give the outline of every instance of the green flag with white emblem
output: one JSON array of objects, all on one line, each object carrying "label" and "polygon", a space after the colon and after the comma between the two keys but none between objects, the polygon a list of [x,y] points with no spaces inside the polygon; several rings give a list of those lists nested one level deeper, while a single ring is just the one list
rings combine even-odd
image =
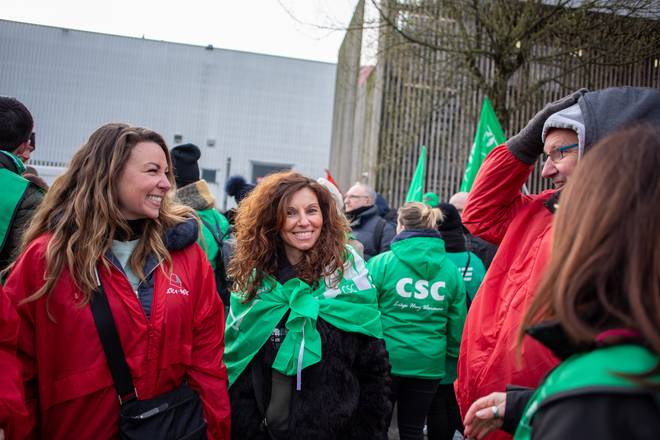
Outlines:
[{"label": "green flag with white emblem", "polygon": [[497,146],[503,143],[506,139],[503,132],[492,105],[488,97],[484,97],[484,100],[477,129],[469,159],[466,168],[463,180],[461,184],[460,191],[469,192],[472,186],[481,165],[488,154]]}]

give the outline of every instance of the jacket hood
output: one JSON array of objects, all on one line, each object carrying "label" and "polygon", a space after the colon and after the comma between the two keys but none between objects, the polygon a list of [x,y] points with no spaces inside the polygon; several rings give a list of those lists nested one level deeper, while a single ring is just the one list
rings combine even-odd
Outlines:
[{"label": "jacket hood", "polygon": [[592,344],[577,344],[571,340],[563,328],[558,321],[553,320],[551,321],[544,321],[531,326],[525,330],[525,333],[542,344],[547,348],[551,350],[555,356],[562,360],[564,360],[575,354],[582,353],[594,348]]},{"label": "jacket hood", "polygon": [[584,138],[584,154],[596,143],[609,134],[624,128],[645,122],[655,125],[660,124],[660,90],[640,87],[616,87],[585,93],[578,101],[584,120],[585,129]]},{"label": "jacket hood", "polygon": [[208,184],[203,180],[199,180],[188,185],[181,187],[176,191],[176,195],[180,202],[196,210],[203,210],[213,208],[215,204],[215,200],[208,187]]},{"label": "jacket hood", "polygon": [[466,240],[464,235],[464,231],[460,229],[452,229],[450,230],[444,230],[440,232],[442,238],[445,244],[445,248],[446,252],[451,253],[456,253],[463,252],[467,251]]},{"label": "jacket hood", "polygon": [[392,242],[390,247],[394,256],[422,278],[429,279],[441,269],[445,263],[446,255],[444,243],[439,233],[434,230],[404,230],[395,237]]},{"label": "jacket hood", "polygon": [[383,196],[379,193],[377,193],[376,196],[375,203],[374,203],[377,209],[379,215],[382,216],[386,215],[390,210],[389,204],[387,202]]},{"label": "jacket hood", "polygon": [[[608,343],[594,341],[590,343],[581,342],[579,343],[573,340],[565,330],[559,321],[555,320],[548,320],[532,325],[525,330],[525,333],[539,342],[552,351],[555,356],[562,360],[564,360],[573,355],[590,351]],[[647,345],[641,335],[636,335],[634,331],[630,331],[623,335],[619,334],[617,338],[621,338],[620,343],[633,343],[643,345]],[[626,330],[621,328],[615,328],[609,330]]]},{"label": "jacket hood", "polygon": [[542,134],[542,141],[544,142],[549,131],[553,128],[569,129],[575,131],[578,139],[579,153],[579,158],[584,154],[585,138],[585,128],[583,115],[579,105],[577,103],[572,106],[562,110],[550,116],[544,124]]},{"label": "jacket hood", "polygon": [[164,243],[168,251],[175,251],[180,250],[196,242],[198,235],[198,223],[194,218],[190,218],[185,221],[176,225],[172,228],[166,231],[164,239]]}]

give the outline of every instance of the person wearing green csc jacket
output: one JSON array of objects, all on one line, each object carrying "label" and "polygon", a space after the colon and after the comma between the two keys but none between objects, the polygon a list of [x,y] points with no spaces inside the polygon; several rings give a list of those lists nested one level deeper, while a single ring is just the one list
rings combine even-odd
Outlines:
[{"label": "person wearing green csc jacket", "polygon": [[392,402],[398,402],[398,424],[401,439],[422,439],[424,422],[431,402],[445,373],[445,364],[448,360],[457,358],[466,312],[466,296],[464,283],[455,265],[446,255],[443,241],[435,227],[439,212],[422,203],[412,202],[406,204],[399,210],[397,235],[391,243],[391,250],[369,260],[367,265],[377,291],[383,329],[383,335],[392,365]]},{"label": "person wearing green csc jacket", "polygon": [[465,229],[461,221],[460,215],[455,207],[448,203],[440,203],[435,207],[442,211],[442,220],[438,228],[445,244],[445,248],[449,257],[456,265],[464,281],[469,299],[468,307],[473,300],[486,274],[486,269],[484,263],[475,253],[468,251],[464,234]]}]

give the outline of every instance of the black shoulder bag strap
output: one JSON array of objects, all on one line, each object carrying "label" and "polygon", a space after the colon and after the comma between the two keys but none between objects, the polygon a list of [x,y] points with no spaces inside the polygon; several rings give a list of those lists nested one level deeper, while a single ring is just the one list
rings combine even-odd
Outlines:
[{"label": "black shoulder bag strap", "polygon": [[471,257],[471,252],[469,251],[466,253],[468,254],[468,258],[462,274],[463,278],[464,279],[469,267],[470,267]]},{"label": "black shoulder bag strap", "polygon": [[217,274],[216,279],[217,289],[221,296],[223,302],[228,301],[228,295],[229,293],[226,273],[223,255],[223,242],[222,233],[218,227],[214,229],[210,224],[200,217],[199,217],[201,221],[211,233],[215,240],[218,246],[218,253],[216,259],[216,270]]},{"label": "black shoulder bag strap", "polygon": [[[468,257],[465,268],[464,268],[462,276],[462,277],[465,282],[465,276],[470,266],[471,258],[471,253],[468,249],[467,254],[468,252]],[[470,306],[472,301],[468,292],[467,286],[465,286],[466,303],[466,307],[468,310]]]},{"label": "black shoulder bag strap", "polygon": [[97,278],[98,286],[91,296],[90,306],[95,323],[111,373],[119,399],[121,405],[138,397],[137,392],[134,386],[121,344],[114,320],[111,312],[107,297],[101,284],[97,273]]}]

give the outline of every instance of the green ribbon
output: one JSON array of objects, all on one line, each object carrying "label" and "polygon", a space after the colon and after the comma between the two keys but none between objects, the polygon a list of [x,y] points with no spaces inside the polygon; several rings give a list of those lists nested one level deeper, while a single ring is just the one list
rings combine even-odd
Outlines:
[{"label": "green ribbon", "polygon": [[245,304],[242,300],[243,294],[236,292],[232,293],[230,310],[225,333],[225,352],[224,357],[231,385],[269,338],[272,332],[286,313],[290,311],[285,325],[288,331],[276,355],[272,368],[288,376],[297,375],[297,389],[301,389],[301,370],[322,360],[321,337],[315,325],[319,317],[341,330],[382,338],[382,329],[376,291],[369,277],[363,260],[351,249],[352,254],[345,268],[344,276],[335,287],[328,287],[327,280],[322,280],[318,288],[314,289],[298,278],[291,279],[283,285],[270,276],[266,277],[255,298]]}]

